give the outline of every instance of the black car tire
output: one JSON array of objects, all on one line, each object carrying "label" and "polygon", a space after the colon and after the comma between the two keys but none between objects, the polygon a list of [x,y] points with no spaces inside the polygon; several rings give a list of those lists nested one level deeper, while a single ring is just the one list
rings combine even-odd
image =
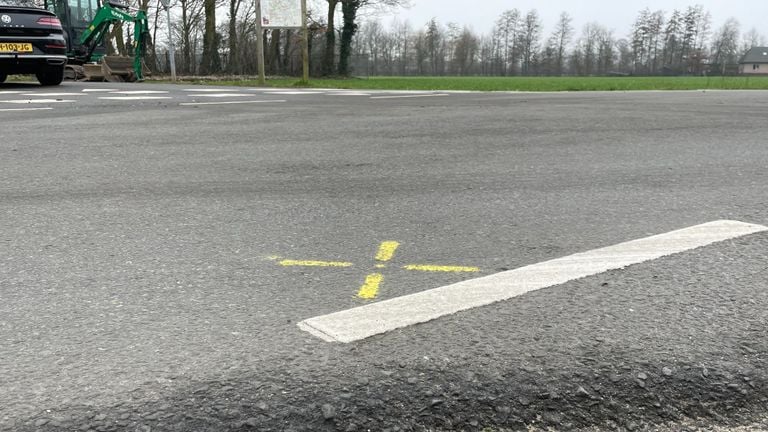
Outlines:
[{"label": "black car tire", "polygon": [[36,76],[41,85],[46,86],[54,86],[59,85],[63,81],[64,75],[64,66],[50,66],[45,69],[37,73]]},{"label": "black car tire", "polygon": [[7,78],[7,74],[3,73],[0,73],[0,83],[4,83]]}]

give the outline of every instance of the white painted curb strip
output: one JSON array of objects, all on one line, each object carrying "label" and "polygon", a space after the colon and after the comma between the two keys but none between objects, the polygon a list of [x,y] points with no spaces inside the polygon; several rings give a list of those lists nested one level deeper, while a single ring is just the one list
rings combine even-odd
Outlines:
[{"label": "white painted curb strip", "polygon": [[429,321],[443,316],[509,299],[532,291],[565,283],[569,281],[683,252],[715,243],[759,232],[768,231],[768,227],[740,222],[723,220],[708,223],[556,259],[442,287],[308,319],[298,323],[299,328],[328,342],[349,343],[400,328]]}]

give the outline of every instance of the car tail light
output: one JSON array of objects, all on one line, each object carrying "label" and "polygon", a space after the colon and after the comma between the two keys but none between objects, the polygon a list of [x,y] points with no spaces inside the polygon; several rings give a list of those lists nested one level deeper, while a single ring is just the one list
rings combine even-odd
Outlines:
[{"label": "car tail light", "polygon": [[62,27],[61,23],[59,19],[55,17],[42,17],[37,20],[37,24],[44,25],[49,25],[55,28],[57,28],[61,29]]}]

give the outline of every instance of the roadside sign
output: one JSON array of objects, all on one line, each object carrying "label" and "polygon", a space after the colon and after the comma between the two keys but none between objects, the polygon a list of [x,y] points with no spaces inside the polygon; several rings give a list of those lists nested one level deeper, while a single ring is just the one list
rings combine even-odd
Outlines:
[{"label": "roadside sign", "polygon": [[301,0],[261,0],[262,14],[262,26],[266,28],[301,28],[303,23],[302,14],[302,4]]}]

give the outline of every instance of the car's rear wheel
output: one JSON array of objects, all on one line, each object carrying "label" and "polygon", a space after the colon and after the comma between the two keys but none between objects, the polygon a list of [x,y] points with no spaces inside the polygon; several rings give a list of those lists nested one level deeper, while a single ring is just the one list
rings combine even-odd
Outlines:
[{"label": "car's rear wheel", "polygon": [[7,74],[3,73],[0,73],[0,83],[6,82],[5,81],[7,78]]},{"label": "car's rear wheel", "polygon": [[64,75],[64,66],[50,66],[45,69],[37,73],[36,76],[41,85],[46,86],[52,86],[59,85],[63,81]]}]

